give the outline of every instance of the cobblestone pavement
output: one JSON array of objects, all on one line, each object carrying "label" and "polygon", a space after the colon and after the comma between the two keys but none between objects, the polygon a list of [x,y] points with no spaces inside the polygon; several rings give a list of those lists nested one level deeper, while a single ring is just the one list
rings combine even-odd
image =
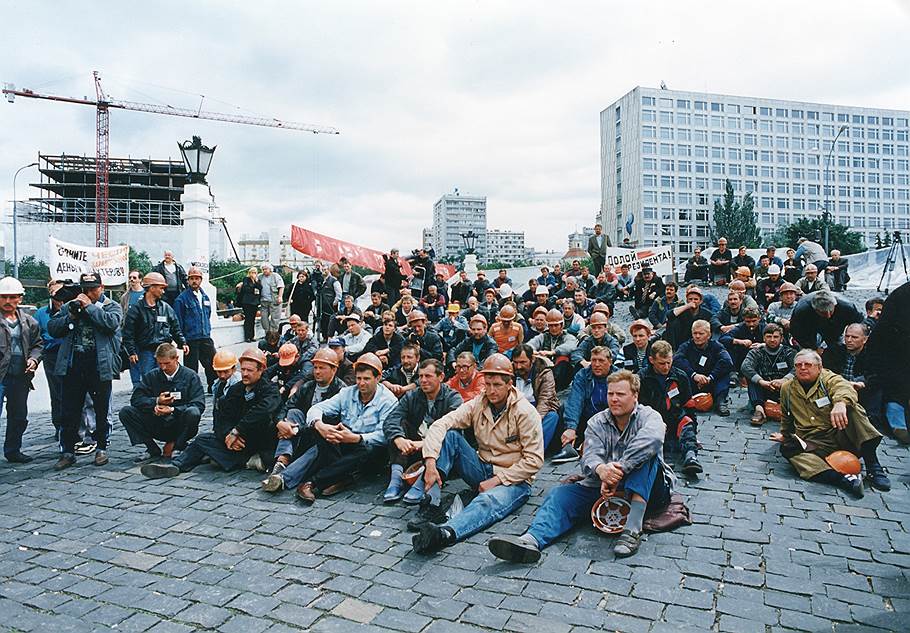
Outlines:
[{"label": "cobblestone pavement", "polygon": [[116,425],[109,466],[96,469],[87,457],[62,474],[50,470],[56,457],[46,416],[32,419],[25,448],[38,458],[26,467],[0,464],[0,629],[61,632],[97,630],[175,632],[201,629],[248,633],[288,631],[537,631],[541,633],[596,630],[637,631],[845,631],[910,629],[910,461],[907,450],[886,439],[880,452],[894,484],[891,493],[869,492],[858,502],[829,487],[799,481],[767,439],[772,427],[750,427],[744,390],[734,390],[731,418],[705,417],[699,429],[705,473],[699,481],[680,481],[695,523],[667,534],[649,535],[636,556],[619,562],[613,557],[610,539],[584,525],[546,550],[538,566],[520,566],[499,562],[484,547],[490,533],[522,533],[546,491],[573,466],[545,466],[527,506],[491,529],[430,558],[413,555],[404,525],[408,509],[376,503],[385,483],[378,478],[308,508],[298,505],[289,491],[275,497],[259,491],[260,474],[247,471],[227,475],[206,465],[172,480],[145,481],[131,461],[140,451],[129,447],[124,430]]}]

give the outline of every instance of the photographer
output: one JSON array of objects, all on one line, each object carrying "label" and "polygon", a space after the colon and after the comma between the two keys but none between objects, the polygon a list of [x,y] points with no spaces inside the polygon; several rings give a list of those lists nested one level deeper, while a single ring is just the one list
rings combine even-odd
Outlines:
[{"label": "photographer", "polygon": [[139,368],[139,379],[156,368],[155,351],[160,344],[174,342],[183,349],[184,354],[189,354],[189,347],[185,341],[174,309],[162,299],[168,284],[160,273],[150,272],[143,277],[142,284],[145,289],[145,296],[131,307],[126,314],[123,325],[123,344],[129,356],[130,364]]},{"label": "photographer", "polygon": [[158,368],[144,375],[132,394],[130,404],[120,409],[119,418],[129,436],[132,445],[144,444],[148,451],[138,461],[145,462],[162,456],[162,451],[154,440],[165,441],[163,457],[170,458],[174,449],[182,451],[197,433],[200,419],[205,407],[205,394],[199,375],[194,371],[179,364],[177,350],[171,343],[163,343],[154,351]]},{"label": "photographer", "polygon": [[61,442],[61,456],[54,469],[62,470],[75,464],[75,448],[86,394],[90,394],[95,408],[97,424],[94,435],[97,446],[94,463],[99,466],[108,464],[107,443],[109,428],[109,414],[112,378],[120,371],[120,327],[123,315],[120,305],[106,296],[99,273],[83,273],[80,277],[81,293],[62,307],[48,323],[48,334],[61,340],[55,368],[46,368],[56,375],[63,376],[63,408]]}]

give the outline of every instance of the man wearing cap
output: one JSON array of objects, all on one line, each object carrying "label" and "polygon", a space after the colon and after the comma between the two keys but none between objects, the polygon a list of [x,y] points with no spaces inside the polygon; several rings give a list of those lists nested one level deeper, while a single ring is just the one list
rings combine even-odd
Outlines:
[{"label": "man wearing cap", "polygon": [[616,365],[637,374],[647,366],[652,344],[658,337],[652,336],[653,332],[649,322],[644,320],[636,320],[629,327],[631,342],[624,346],[621,353],[620,360]]},{"label": "man wearing cap", "polygon": [[803,276],[795,284],[802,295],[806,295],[821,290],[831,290],[828,285],[819,275],[819,268],[814,264],[806,264],[803,270]]},{"label": "man wearing cap", "polygon": [[731,273],[732,254],[727,247],[727,238],[721,237],[718,241],[718,246],[712,253],[710,257],[711,281],[716,285],[726,285],[729,281]]},{"label": "man wearing cap", "polygon": [[171,306],[181,292],[187,287],[187,275],[183,267],[174,260],[173,253],[169,250],[164,252],[162,261],[155,266],[151,271],[161,275],[165,281],[165,290],[161,298]]},{"label": "man wearing cap", "polygon": [[558,390],[567,387],[572,379],[573,369],[571,362],[571,354],[577,348],[578,342],[576,337],[563,331],[565,322],[562,312],[554,308],[549,311],[546,316],[547,332],[533,337],[528,341],[528,345],[534,350],[536,355],[544,356],[551,360],[555,366],[553,370],[556,380]]},{"label": "man wearing cap", "polygon": [[670,500],[672,478],[662,458],[662,448],[666,427],[659,413],[638,401],[640,386],[639,377],[627,371],[621,371],[609,376],[608,408],[589,419],[581,465],[582,480],[564,484],[551,489],[526,532],[520,536],[498,535],[488,541],[489,551],[498,558],[519,563],[533,563],[539,560],[541,550],[582,521],[590,521],[593,505],[602,496],[614,496],[622,492],[631,504],[624,527],[613,548],[616,558],[634,555],[640,546],[644,518],[657,514],[667,507]]},{"label": "man wearing cap", "polygon": [[36,370],[41,360],[45,343],[38,322],[31,316],[19,308],[24,292],[23,286],[16,278],[9,276],[0,280],[0,311],[2,315],[0,331],[0,407],[5,399],[7,417],[4,453],[6,460],[13,463],[29,463],[33,458],[21,452],[22,439],[28,423],[27,399]]},{"label": "man wearing cap", "polygon": [[570,358],[576,369],[584,368],[590,365],[591,350],[596,347],[603,346],[610,348],[614,362],[622,363],[623,355],[619,342],[607,332],[607,328],[609,320],[607,316],[601,312],[593,313],[590,320],[590,335],[582,338],[577,347],[572,352]]},{"label": "man wearing cap", "polygon": [[379,382],[382,371],[381,361],[374,354],[364,353],[355,364],[356,385],[343,388],[334,396],[311,406],[306,414],[306,425],[316,431],[316,446],[305,454],[308,459],[301,469],[303,483],[297,487],[297,496],[302,502],[313,503],[320,492],[328,496],[344,489],[352,483],[356,474],[378,467],[385,461],[386,443],[382,422],[398,402],[395,396]]},{"label": "man wearing cap", "polygon": [[546,312],[555,305],[555,299],[550,297],[550,292],[546,286],[542,285],[538,285],[535,291],[535,303],[527,308],[525,314],[526,318],[530,320],[535,312],[542,307]]},{"label": "man wearing cap", "polygon": [[822,358],[813,349],[802,349],[795,356],[795,379],[785,382],[781,388],[782,419],[779,433],[773,433],[769,438],[781,443],[780,450],[802,479],[835,486],[858,498],[864,495],[862,479],[855,476],[847,476],[833,469],[826,460],[834,451],[845,450],[862,457],[871,484],[874,488],[884,491],[890,490],[890,481],[877,457],[877,448],[883,438],[869,421],[855,390],[844,377],[822,368]]},{"label": "man wearing cap", "polygon": [[798,288],[793,284],[789,282],[784,282],[780,287],[778,292],[779,300],[772,302],[767,306],[766,319],[768,323],[775,323],[781,326],[784,330],[784,341],[790,340],[788,334],[793,311],[796,305],[796,300],[798,293]]},{"label": "man wearing cap", "polygon": [[730,355],[720,343],[711,339],[711,326],[707,321],[697,320],[692,324],[691,337],[677,349],[673,359],[673,364],[683,371],[689,379],[695,393],[707,392],[712,394],[717,413],[721,416],[729,416],[730,412],[727,403],[731,376],[734,369]]},{"label": "man wearing cap", "polygon": [[100,273],[83,273],[80,277],[81,294],[65,304],[48,322],[48,333],[53,337],[63,339],[59,348],[56,367],[47,369],[59,376],[63,376],[63,405],[61,441],[61,457],[54,467],[58,471],[75,464],[75,448],[87,393],[91,397],[96,415],[94,438],[96,443],[95,464],[100,466],[108,463],[107,447],[112,379],[120,372],[120,328],[123,316],[120,304],[106,296]]},{"label": "man wearing cap", "polygon": [[546,317],[549,311],[548,309],[542,306],[538,306],[530,316],[528,324],[528,331],[526,336],[526,340],[529,340],[536,336],[547,332]]},{"label": "man wearing cap", "polygon": [[353,362],[361,354],[371,338],[371,333],[364,329],[361,316],[355,312],[347,316],[345,323],[348,331],[341,337],[345,340],[346,348],[346,354]]},{"label": "man wearing cap", "polygon": [[825,269],[826,273],[826,278],[831,280],[830,287],[835,292],[842,292],[846,290],[847,284],[850,280],[848,272],[849,260],[842,258],[840,250],[834,249],[831,253]]},{"label": "man wearing cap", "polygon": [[202,288],[202,272],[197,266],[191,266],[187,274],[188,287],[177,297],[173,305],[182,332],[185,338],[189,351],[184,358],[184,366],[195,372],[200,362],[205,372],[209,391],[215,379],[215,374],[212,368],[212,359],[215,353],[215,347],[211,335],[211,300]]},{"label": "man wearing cap", "polygon": [[512,356],[513,368],[515,379],[515,387],[537,409],[542,421],[544,449],[549,445],[557,429],[559,422],[560,403],[557,394],[552,362],[547,358],[540,356],[535,356],[534,351],[527,345],[517,346]]},{"label": "man wearing cap", "polygon": [[704,320],[710,322],[714,316],[702,306],[703,298],[703,292],[698,286],[690,285],[685,292],[685,303],[675,308],[667,313],[667,326],[663,337],[675,350],[684,342],[690,339],[692,323],[698,320]]},{"label": "man wearing cap", "polygon": [[485,383],[483,374],[477,368],[477,361],[470,352],[462,352],[455,357],[455,375],[450,378],[447,383],[451,388],[458,392],[462,399],[466,402],[480,395],[483,391]]},{"label": "man wearing cap", "polygon": [[828,290],[822,290],[803,297],[794,309],[790,325],[790,332],[801,348],[823,350],[838,343],[846,326],[852,323],[861,323],[864,317],[852,302],[842,296],[837,296]]},{"label": "man wearing cap", "polygon": [[293,342],[297,335],[297,326],[303,319],[298,314],[292,313],[288,316],[287,327],[281,335],[279,339],[279,346],[289,342]]},{"label": "man wearing cap", "polygon": [[426,315],[421,311],[415,308],[408,316],[408,329],[405,335],[405,339],[409,342],[417,344],[420,349],[420,360],[425,360],[429,358],[433,358],[442,361],[444,356],[442,342],[438,334],[427,327],[427,322]]},{"label": "man wearing cap", "polygon": [[274,272],[270,263],[264,263],[261,268],[262,273],[259,279],[262,286],[260,309],[260,322],[264,332],[279,330],[281,317],[281,308],[283,301],[284,281],[280,274]]},{"label": "man wearing cap", "polygon": [[667,320],[667,314],[672,310],[684,304],[682,300],[678,295],[678,286],[675,281],[670,281],[665,286],[663,296],[658,297],[651,305],[647,317],[650,322],[657,332],[662,333],[666,326]]},{"label": "man wearing cap", "polygon": [[453,351],[451,355],[454,364],[454,359],[461,353],[466,351],[471,352],[474,357],[481,364],[492,354],[497,352],[497,344],[488,334],[487,320],[482,315],[478,314],[471,319],[469,323],[469,334]]},{"label": "man wearing cap", "polygon": [[748,268],[750,276],[754,273],[756,266],[756,262],[754,258],[747,254],[747,246],[740,246],[738,249],[738,254],[732,258],[732,267],[736,269],[743,267]]},{"label": "man wearing cap", "polygon": [[[147,452],[136,461],[144,462],[161,457],[170,458],[174,450],[182,451],[197,434],[201,417],[205,409],[205,393],[198,374],[186,367],[179,364],[177,350],[171,343],[163,343],[156,349],[155,356],[158,368],[146,374],[133,391],[129,405],[122,408],[119,413],[119,418],[127,432],[132,445],[144,445]],[[159,447],[155,440],[165,441],[164,451]]]},{"label": "man wearing cap", "polygon": [[436,285],[430,285],[425,295],[421,297],[418,303],[419,307],[427,316],[428,321],[432,324],[435,324],[442,320],[445,313],[446,303],[445,297],[439,293]]},{"label": "man wearing cap", "polygon": [[270,422],[282,403],[277,386],[265,379],[264,374],[267,365],[264,353],[256,348],[250,346],[239,357],[241,381],[230,387],[222,398],[218,417],[213,420],[213,432],[201,434],[191,441],[184,451],[169,463],[152,463],[141,466],[141,473],[148,478],[174,477],[182,472],[187,472],[204,462],[206,457],[226,471],[241,469],[254,455],[267,450],[270,455],[275,442]]},{"label": "man wearing cap", "polygon": [[498,352],[510,357],[513,349],[524,342],[524,329],[516,320],[518,313],[514,304],[510,302],[502,306],[495,322],[489,329],[489,335],[496,343]]},{"label": "man wearing cap", "polygon": [[420,460],[424,437],[429,426],[444,415],[458,408],[463,402],[459,393],[444,383],[444,366],[434,358],[421,362],[418,371],[419,388],[406,393],[383,421],[383,431],[388,444],[391,467],[390,482],[383,496],[384,503],[394,503],[402,499],[409,504],[418,504],[424,496],[424,484],[420,479],[408,489],[402,478],[405,468]]},{"label": "man wearing cap", "polygon": [[464,340],[467,335],[468,329],[468,324],[467,320],[460,316],[460,309],[459,305],[455,303],[450,303],[447,309],[445,318],[437,324],[436,329],[442,341],[443,347],[445,351],[447,359],[451,360],[451,354],[455,347]]},{"label": "man wearing cap", "polygon": [[634,306],[630,306],[630,312],[634,318],[647,318],[652,304],[658,299],[656,298],[663,296],[665,289],[663,281],[654,272],[649,266],[642,269],[640,276],[636,278],[633,291],[634,302]]},{"label": "man wearing cap", "polygon": [[221,404],[228,389],[235,384],[241,381],[241,375],[237,363],[237,358],[235,354],[229,350],[225,349],[216,352],[213,361],[213,368],[216,374],[216,379],[213,384],[212,393],[212,404],[213,424],[217,426],[221,413]]},{"label": "man wearing cap", "polygon": [[399,356],[399,363],[384,370],[380,382],[398,398],[402,397],[406,393],[417,388],[418,375],[417,368],[420,361],[420,348],[415,344],[407,342],[402,346]]},{"label": "man wearing cap", "polygon": [[763,345],[750,349],[746,355],[741,367],[742,376],[747,380],[749,403],[753,410],[751,425],[760,426],[766,418],[764,407],[766,401],[780,402],[780,390],[784,382],[793,377],[795,350],[782,344],[783,336],[783,327],[774,323],[769,323],[763,330]]},{"label": "man wearing cap", "polygon": [[[436,421],[427,431],[422,446],[425,468],[423,478],[426,494],[417,517],[408,523],[408,529],[417,532],[411,541],[415,552],[428,554],[440,550],[483,530],[516,511],[529,499],[533,479],[543,464],[543,446],[541,418],[534,406],[519,394],[513,383],[513,367],[511,361],[501,354],[494,354],[482,365],[486,380],[484,394],[470,401]],[[442,482],[457,475],[479,494],[456,516],[446,521],[446,511],[452,497],[443,498],[441,491]],[[474,450],[458,430],[473,429],[478,448]]]},{"label": "man wearing cap", "polygon": [[[382,323],[364,347],[364,352],[371,352],[377,355],[383,363],[383,367],[390,368],[400,365],[400,356],[402,347],[405,343],[405,339],[397,330],[394,312],[387,311],[382,314]],[[447,318],[443,323],[449,322]]]},{"label": "man wearing cap", "polygon": [[758,261],[758,265],[754,268],[753,274],[756,282],[760,282],[769,276],[770,261],[767,255],[761,255]]},{"label": "man wearing cap", "polygon": [[305,470],[315,456],[315,452],[306,457],[307,452],[315,449],[316,440],[315,431],[306,424],[306,415],[311,406],[333,397],[346,386],[337,376],[338,358],[332,350],[322,348],[314,355],[312,378],[304,381],[286,400],[275,417],[275,433],[278,439],[275,454],[275,464],[269,476],[263,483],[263,489],[268,492],[278,492],[284,489],[294,489],[302,483]]},{"label": "man wearing cap", "polygon": [[129,309],[124,319],[122,332],[123,344],[129,356],[130,363],[139,367],[140,377],[156,368],[155,351],[160,344],[174,341],[178,347],[182,347],[184,354],[189,354],[189,348],[186,343],[174,309],[162,299],[168,284],[160,273],[150,272],[143,278],[143,285],[146,289],[144,297]]},{"label": "man wearing cap", "polygon": [[785,283],[781,276],[781,270],[778,265],[773,264],[768,267],[768,276],[757,283],[756,292],[756,299],[760,306],[765,309],[772,303],[779,300],[780,289]]},{"label": "man wearing cap", "polygon": [[313,371],[313,363],[307,363],[307,367],[304,366],[297,347],[292,343],[286,343],[279,348],[277,362],[266,368],[265,379],[271,381],[278,387],[281,398],[283,404],[293,392],[294,388],[309,374]]},{"label": "man wearing cap", "polygon": [[336,354],[338,361],[337,375],[342,382],[349,386],[354,385],[356,381],[353,362],[347,357],[345,352],[346,342],[342,337],[335,337],[328,340],[327,347]]},{"label": "man wearing cap", "polygon": [[616,370],[612,353],[608,346],[596,346],[590,350],[589,364],[578,371],[573,378],[563,412],[563,421],[565,428],[560,440],[563,448],[550,459],[554,463],[562,463],[577,460],[579,456],[576,446],[583,440],[587,421],[595,414],[603,410],[607,405],[607,376]]}]

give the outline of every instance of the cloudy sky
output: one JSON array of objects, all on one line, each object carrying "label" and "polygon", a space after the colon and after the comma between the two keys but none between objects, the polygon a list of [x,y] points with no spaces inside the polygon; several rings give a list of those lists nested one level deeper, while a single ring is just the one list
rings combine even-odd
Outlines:
[{"label": "cloudy sky", "polygon": [[[233,235],[296,224],[368,246],[410,248],[419,244],[421,227],[432,224],[432,203],[451,189],[488,196],[488,226],[525,230],[527,243],[540,249],[566,249],[566,233],[591,222],[600,205],[599,112],[636,85],[657,87],[662,79],[670,88],[910,110],[910,48],[906,45],[910,16],[910,1],[854,2],[536,2],[152,2],[68,2],[0,0],[0,12],[6,25],[0,45],[0,80],[39,91],[78,96],[93,94],[92,69],[100,70],[110,97],[196,108],[203,93],[207,110],[264,114],[288,120],[338,127],[341,136],[327,136],[120,111],[111,115],[111,156],[178,157],[175,142],[197,134],[218,147],[209,179]],[[90,107],[18,99],[14,105],[0,102],[0,198],[8,210],[14,171],[44,153],[94,153],[95,116]],[[19,188],[36,176],[33,169],[20,175]]]}]

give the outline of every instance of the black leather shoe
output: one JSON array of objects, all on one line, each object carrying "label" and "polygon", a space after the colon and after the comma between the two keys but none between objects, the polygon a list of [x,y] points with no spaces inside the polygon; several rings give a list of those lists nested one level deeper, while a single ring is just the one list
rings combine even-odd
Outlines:
[{"label": "black leather shoe", "polygon": [[11,463],[19,463],[23,464],[31,462],[34,458],[25,454],[20,451],[14,451],[16,452],[9,453],[5,455],[7,461]]},{"label": "black leather shoe", "polygon": [[422,526],[419,532],[412,537],[412,545],[414,552],[422,554],[427,554],[436,552],[452,544],[453,540],[447,530],[439,526],[428,523]]},{"label": "black leather shoe", "polygon": [[867,467],[867,478],[873,488],[882,491],[891,491],[891,483],[883,467],[879,464],[875,464],[875,465]]},{"label": "black leather shoe", "polygon": [[143,465],[140,469],[141,474],[148,478],[153,479],[175,477],[181,472],[177,466],[169,463],[165,464],[161,463],[152,463]]},{"label": "black leather shoe", "polygon": [[540,559],[541,555],[540,549],[531,542],[520,537],[512,535],[499,535],[491,538],[488,542],[488,549],[495,556],[500,559],[516,563],[535,563]]},{"label": "black leather shoe", "polygon": [[579,456],[578,452],[571,443],[565,445],[562,449],[552,456],[550,461],[555,464],[566,463],[579,460]]},{"label": "black leather shoe", "polygon": [[718,415],[724,417],[730,416],[730,411],[726,402],[721,402],[717,404],[716,409]]},{"label": "black leather shoe", "polygon": [[454,499],[454,495],[450,494],[441,495],[440,504],[434,506],[430,501],[430,496],[425,496],[415,517],[411,519],[407,522],[407,529],[411,532],[418,532],[425,526],[431,524],[439,524],[444,523],[447,519],[447,510],[451,506]]}]

